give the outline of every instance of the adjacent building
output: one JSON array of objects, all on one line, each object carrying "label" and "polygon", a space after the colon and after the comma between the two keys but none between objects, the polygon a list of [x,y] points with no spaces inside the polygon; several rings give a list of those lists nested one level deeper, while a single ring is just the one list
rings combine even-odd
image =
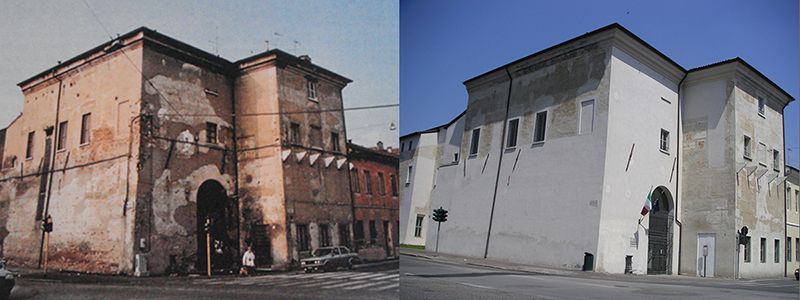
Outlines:
[{"label": "adjacent building", "polygon": [[[438,251],[462,255],[563,268],[583,269],[614,273],[661,274],[692,274],[700,276],[753,277],[783,275],[783,166],[783,109],[794,98],[740,58],[687,70],[620,25],[614,23],[507,64],[464,82],[469,96],[459,135],[458,159],[443,158],[437,164],[430,208],[441,206],[450,211],[448,221],[441,225]],[[742,247],[737,259],[735,232],[743,226],[750,227],[751,248]],[[436,227],[427,227],[428,249],[436,238]]]},{"label": "adjacent building", "polygon": [[205,270],[206,243],[205,222],[210,221],[213,269],[234,268],[247,244],[254,247],[258,267],[288,268],[314,249],[327,244],[350,246],[353,217],[341,91],[351,80],[312,63],[308,56],[296,57],[276,49],[231,62],[146,28],[139,28],[19,83],[25,101],[22,114],[5,129],[5,138],[0,144],[2,163],[0,178],[0,238],[4,256],[14,265],[35,266],[42,261],[40,222],[50,214],[55,224],[50,239],[49,265],[59,269],[90,272],[138,274]]},{"label": "adjacent building", "polygon": [[446,124],[427,130],[408,134],[400,137],[400,168],[403,185],[401,189],[400,214],[400,228],[401,244],[424,246],[432,212],[431,203],[431,194],[436,187],[436,178],[438,169],[443,165],[447,165],[457,162],[461,140],[461,131],[463,131],[463,113]]},{"label": "adjacent building", "polygon": [[363,260],[380,260],[398,257],[399,237],[399,212],[398,207],[399,203],[398,168],[398,155],[391,149],[384,149],[380,141],[377,147],[368,148],[354,144],[348,142],[348,157],[352,165],[351,170],[351,179],[354,202],[354,220],[353,224],[356,249]]},{"label": "adjacent building", "polygon": [[793,276],[794,270],[800,268],[800,170],[792,166],[787,165],[785,173],[787,177],[786,182],[786,243],[786,271],[785,276]]}]

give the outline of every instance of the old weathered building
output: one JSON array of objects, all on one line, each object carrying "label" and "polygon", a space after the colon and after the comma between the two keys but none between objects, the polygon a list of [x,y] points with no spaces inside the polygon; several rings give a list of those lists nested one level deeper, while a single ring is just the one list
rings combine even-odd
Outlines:
[{"label": "old weathered building", "polygon": [[[424,246],[426,239],[428,224],[432,224],[431,220],[431,198],[436,186],[437,169],[457,163],[463,129],[463,112],[446,124],[426,130],[405,135],[400,138],[400,164],[401,178],[404,182],[401,192],[400,211],[400,234],[402,244]],[[450,186],[444,185],[445,190]]]},{"label": "old weathered building", "polygon": [[354,144],[348,142],[348,157],[352,164],[351,174],[354,203],[354,234],[356,250],[363,259],[370,260],[380,260],[398,256],[399,236],[399,215],[398,208],[399,196],[397,176],[398,172],[398,158],[396,154],[380,146],[372,149]]},{"label": "old weathered building", "polygon": [[0,188],[0,241],[4,255],[12,264],[35,266],[41,261],[41,218],[52,214],[54,229],[51,235],[49,259],[51,267],[69,270],[108,273],[162,273],[205,269],[206,240],[203,228],[207,218],[212,220],[211,232],[214,269],[233,268],[247,243],[254,245],[258,267],[287,268],[321,244],[319,230],[330,230],[330,243],[339,244],[348,242],[352,216],[345,144],[346,139],[341,91],[351,80],[313,64],[307,56],[296,57],[276,49],[231,62],[146,28],[140,28],[88,51],[20,83],[25,102],[22,115],[6,128]]},{"label": "old weathered building", "polygon": [[[710,247],[707,276],[733,277],[736,265],[735,230],[747,225],[754,243],[753,249],[766,255],[759,261],[739,263],[742,277],[783,275],[780,240],[783,236],[783,197],[782,166],[783,132],[783,108],[794,99],[750,65],[738,58],[688,71],[620,25],[614,23],[507,64],[464,82],[469,96],[457,158],[445,157],[438,162],[430,206],[449,209],[449,220],[441,225],[439,252],[564,268],[580,268],[612,273],[667,274],[702,274],[703,244]],[[751,138],[750,148],[761,142],[757,160],[743,153],[743,135]],[[428,226],[427,248],[436,237],[436,226]],[[654,209],[643,213],[643,204],[649,196]]]},{"label": "old weathered building", "polygon": [[795,269],[800,268],[800,170],[792,166],[786,165],[785,176],[787,176],[786,183],[786,204],[786,252],[785,256],[786,268],[786,276],[792,276]]}]

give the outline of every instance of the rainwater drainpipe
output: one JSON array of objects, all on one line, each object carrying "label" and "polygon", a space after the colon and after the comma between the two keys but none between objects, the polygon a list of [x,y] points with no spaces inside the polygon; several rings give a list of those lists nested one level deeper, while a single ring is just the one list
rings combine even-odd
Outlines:
[{"label": "rainwater drainpipe", "polygon": [[504,154],[505,149],[506,129],[508,116],[513,84],[513,79],[507,66],[504,69],[509,79],[509,83],[508,92],[503,121],[502,131],[500,145],[500,154],[498,160],[498,166],[497,170],[493,196],[486,242],[485,250],[483,258],[487,258],[492,226],[493,216],[497,195],[499,180],[500,173],[502,165],[502,161]]},{"label": "rainwater drainpipe", "polygon": [[[59,140],[58,138],[60,134],[59,122],[60,100],[61,99],[63,82],[61,78],[54,74],[54,78],[58,81],[58,85],[57,104],[55,114],[55,119],[51,148],[56,148],[51,150],[51,165],[47,171],[48,181],[47,194],[46,196],[44,212],[42,216],[42,222],[46,219],[49,214],[49,205],[51,196],[53,176],[53,167],[55,164],[56,151]],[[39,259],[38,266],[41,268],[43,256],[44,242],[45,233],[42,229],[40,244]],[[56,73],[56,68],[54,68],[52,73]]]},{"label": "rainwater drainpipe", "polygon": [[[677,262],[678,268],[677,275],[681,274],[680,270],[681,252],[681,243],[683,238],[682,231],[682,223],[678,216],[679,210],[679,202],[680,194],[679,190],[680,162],[681,140],[680,129],[677,139],[676,154],[676,173],[675,180],[676,178],[675,187],[675,221],[679,228],[678,255]],[[679,129],[681,128],[681,113],[680,115],[681,107],[681,87],[688,74],[686,72],[678,84],[678,95],[676,109],[676,115],[677,125]]]},{"label": "rainwater drainpipe", "polygon": [[[236,76],[238,75],[234,69],[230,78],[230,96],[232,115],[231,113],[231,118],[233,149],[233,159],[232,159],[234,183],[234,194],[237,212],[236,217],[237,218],[236,222],[239,229],[237,232],[239,242],[241,243],[242,230],[241,217],[241,205],[239,195],[238,153],[237,127],[236,112],[236,101],[235,92]],[[239,247],[239,253],[237,257],[241,255],[241,247]],[[222,155],[225,155],[224,151]]]}]

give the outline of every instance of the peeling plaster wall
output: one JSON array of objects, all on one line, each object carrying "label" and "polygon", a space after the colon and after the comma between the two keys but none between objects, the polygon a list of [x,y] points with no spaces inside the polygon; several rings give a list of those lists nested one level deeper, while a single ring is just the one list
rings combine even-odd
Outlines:
[{"label": "peeling plaster wall", "polygon": [[[345,87],[343,83],[336,82],[306,68],[291,64],[277,70],[280,102],[282,137],[282,151],[291,151],[290,157],[283,162],[284,185],[288,222],[293,229],[298,224],[308,224],[310,235],[310,250],[318,248],[320,236],[317,230],[320,224],[330,224],[330,228],[335,228],[334,224],[343,224],[350,227],[353,219],[352,200],[350,192],[349,163],[324,165],[324,160],[331,157],[335,160],[346,160],[346,140],[343,110],[335,110],[343,107],[341,90]],[[289,246],[292,259],[297,260],[310,256],[310,251],[299,251],[296,244],[297,230],[291,230],[289,236]],[[300,124],[300,144],[295,144],[289,140],[291,123]],[[307,79],[316,80],[316,101],[309,99],[307,91]],[[331,142],[331,132],[339,133],[338,151],[334,151]],[[334,241],[339,239],[338,232],[329,232]],[[319,135],[312,134],[312,126],[319,128]],[[304,111],[307,113],[285,113]]]},{"label": "peeling plaster wall", "polygon": [[[436,174],[437,142],[437,132],[418,134],[401,140],[406,146],[406,150],[401,152],[400,163],[400,190],[401,200],[400,204],[401,236],[401,243],[412,245],[425,245],[429,225],[434,222],[430,221],[431,209],[431,192]],[[417,215],[424,215],[425,217],[422,223],[422,229],[420,237],[414,237]],[[409,175],[409,166],[413,167]],[[413,146],[410,150],[409,143]]]},{"label": "peeling plaster wall", "polygon": [[[736,188],[736,201],[735,228],[748,226],[752,242],[753,262],[740,264],[740,274],[744,277],[770,277],[783,275],[785,259],[785,200],[784,195],[785,183],[777,184],[772,179],[783,177],[784,167],[784,156],[782,107],[774,105],[770,95],[747,78],[737,73],[734,79],[730,101],[736,104],[732,115],[735,125],[734,133],[728,140],[737,163],[744,163],[742,139],[745,134],[751,137],[754,145],[752,163],[759,162],[759,169],[764,169],[765,173],[760,177],[758,172],[752,175],[750,183],[742,173],[738,178],[740,183]],[[760,263],[760,238],[766,238],[766,263]],[[764,117],[758,115],[758,96],[767,100]],[[773,169],[772,149],[780,150],[778,169]],[[779,262],[775,262],[774,240],[780,242]],[[766,143],[766,153],[758,153],[758,143]],[[766,156],[762,161],[759,155]],[[761,160],[766,166],[760,165]]]},{"label": "peeling plaster wall", "polygon": [[[616,46],[611,49],[612,55],[610,63],[610,95],[606,107],[602,104],[596,107],[599,113],[607,109],[608,130],[604,158],[604,173],[601,187],[601,216],[599,226],[598,248],[595,258],[595,271],[624,274],[627,255],[632,256],[632,273],[647,274],[649,239],[644,228],[648,228],[651,214],[647,214],[639,225],[642,206],[650,190],[662,186],[668,190],[674,199],[676,176],[675,164],[677,140],[680,136],[677,124],[677,83],[666,78],[663,74]],[[672,268],[668,271],[677,274],[677,263],[679,231],[674,221],[670,220],[673,228]],[[660,129],[670,131],[669,150],[665,153],[660,150]],[[631,147],[635,145],[631,156]]]},{"label": "peeling plaster wall", "polygon": [[[49,211],[53,218],[54,228],[50,238],[49,268],[76,271],[106,273],[129,273],[133,269],[131,252],[135,186],[130,188],[126,211],[126,178],[136,179],[136,174],[127,172],[129,142],[132,143],[135,157],[138,140],[128,138],[138,134],[138,127],[129,125],[137,113],[141,95],[141,76],[138,71],[141,67],[142,52],[141,43],[134,43],[121,51],[80,62],[78,66],[58,76],[63,80],[59,117],[59,122],[68,121],[66,148],[57,152],[51,167],[54,171]],[[24,102],[23,115],[8,128],[5,156],[17,156],[17,166],[2,170],[0,185],[0,210],[4,211],[5,230],[0,229],[0,238],[6,229],[8,235],[2,241],[5,256],[12,265],[32,267],[37,266],[41,234],[40,223],[35,218],[40,179],[38,172],[45,152],[45,127],[55,125],[58,87],[59,82],[53,78],[31,86],[23,86]],[[91,112],[90,142],[79,146],[82,115]],[[36,131],[32,159],[24,159],[27,136],[30,131]],[[136,162],[131,160],[134,171]]]},{"label": "peeling plaster wall", "polygon": [[[143,136],[138,199],[139,199],[135,246],[137,253],[147,253],[149,270],[155,274],[162,274],[169,268],[170,256],[175,256],[180,267],[192,269],[197,258],[197,209],[198,189],[206,180],[215,180],[223,186],[229,198],[218,200],[228,202],[235,207],[234,174],[233,129],[230,124],[232,111],[230,79],[212,66],[200,65],[189,57],[165,54],[160,47],[145,48],[143,72],[148,82],[143,82],[143,112],[153,116],[153,134]],[[218,125],[216,142],[207,140],[206,121]],[[239,243],[225,247],[225,251],[238,258]],[[230,227],[229,235],[239,235],[235,227]],[[145,240],[144,248],[139,242]]]},{"label": "peeling plaster wall", "polygon": [[[237,138],[239,150],[239,169],[242,224],[240,229],[243,237],[248,237],[254,225],[267,225],[268,232],[265,233],[269,239],[271,247],[269,255],[272,259],[272,268],[286,268],[290,262],[288,246],[286,210],[284,195],[284,177],[281,159],[281,146],[280,115],[260,115],[249,117],[241,117],[237,119]],[[277,67],[272,63],[245,70],[236,80],[237,114],[250,113],[272,113],[280,111],[278,97]]]}]

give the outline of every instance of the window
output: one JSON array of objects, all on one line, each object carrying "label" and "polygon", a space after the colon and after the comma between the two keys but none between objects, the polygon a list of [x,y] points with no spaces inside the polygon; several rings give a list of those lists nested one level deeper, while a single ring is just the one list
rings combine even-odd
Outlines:
[{"label": "window", "polygon": [[[594,100],[589,100],[581,102],[580,120],[579,127],[579,134],[584,134],[591,133],[593,129],[594,113]],[[663,97],[662,99],[666,101]]]},{"label": "window", "polygon": [[378,180],[379,194],[382,196],[386,194],[385,186],[384,175],[383,173],[379,172],[378,175]]},{"label": "window", "polygon": [[35,132],[29,132],[28,137],[26,148],[26,159],[30,159],[32,158],[33,146],[35,136]]},{"label": "window", "polygon": [[744,158],[751,160],[752,158],[752,144],[751,139],[750,137],[745,135],[744,138]]},{"label": "window", "polygon": [[92,114],[88,113],[82,116],[80,142],[81,145],[90,143],[91,118],[91,115]]},{"label": "window", "polygon": [[767,157],[766,148],[766,144],[762,143],[759,143],[758,148],[758,154],[759,164],[760,164],[766,167],[766,155]]},{"label": "window", "polygon": [[425,216],[426,215],[418,214],[416,220],[415,226],[414,237],[421,237],[422,227],[422,226]]},{"label": "window", "polygon": [[517,143],[517,139],[519,123],[519,118],[511,120],[508,121],[507,140],[506,147],[508,148],[512,148],[516,147]]},{"label": "window", "polygon": [[335,132],[331,132],[331,143],[332,147],[331,147],[333,152],[340,152],[339,138],[339,134]]},{"label": "window", "polygon": [[[786,209],[787,211],[791,211],[792,209],[792,200],[791,202],[792,192],[791,194],[792,189],[789,187],[787,187],[786,190]],[[789,246],[788,244],[787,246]]]},{"label": "window", "polygon": [[761,263],[765,263],[766,261],[766,238],[762,238],[764,237],[760,238],[760,261]]},{"label": "window", "polygon": [[410,150],[408,151],[412,150],[413,144],[413,140],[409,140],[408,150]]},{"label": "window", "polygon": [[764,117],[765,111],[765,100],[761,97],[759,97],[758,100],[758,114],[763,117]]},{"label": "window", "polygon": [[300,125],[297,123],[292,122],[290,125],[290,143],[292,144],[299,145],[301,144]]},{"label": "window", "polygon": [[326,247],[331,245],[330,242],[330,238],[329,225],[327,224],[320,224],[319,226],[320,242],[320,246],[322,247]]},{"label": "window", "polygon": [[315,148],[322,149],[323,145],[322,144],[323,142],[321,132],[321,127],[316,125],[310,125],[310,137],[311,147]]},{"label": "window", "polygon": [[377,237],[378,231],[377,233],[376,223],[374,220],[370,220],[369,222],[370,238],[370,243],[372,244],[376,244],[377,242]]},{"label": "window", "polygon": [[534,143],[544,142],[546,137],[546,127],[547,111],[543,111],[536,114],[535,119],[534,137],[533,140]]},{"label": "window", "polygon": [[401,145],[400,151],[402,152],[405,151],[405,142],[402,142]]},{"label": "window", "polygon": [[475,128],[474,130],[473,128],[470,146],[470,150],[469,154],[472,155],[477,155],[480,137],[480,128]]},{"label": "window", "polygon": [[338,243],[342,246],[350,246],[350,232],[347,224],[341,223],[343,224],[339,224],[338,228],[339,232],[339,239],[340,243]]},{"label": "window", "polygon": [[780,172],[780,152],[777,150],[773,149],[773,167],[774,171]]},{"label": "window", "polygon": [[800,238],[795,238],[795,260],[800,261]]},{"label": "window", "polygon": [[458,160],[458,155],[460,154],[456,153],[453,153],[453,162],[456,163],[460,160]]},{"label": "window", "polygon": [[209,143],[216,144],[217,142],[217,124],[209,122],[207,122],[206,125],[206,142]]},{"label": "window", "polygon": [[398,196],[398,192],[396,178],[394,174],[391,174],[390,177],[390,182],[392,194],[394,197]]},{"label": "window", "polygon": [[745,236],[745,244],[744,261],[747,263],[751,262],[751,237],[747,236],[746,238]]},{"label": "window", "polygon": [[800,212],[800,191],[795,191],[794,198],[796,202],[795,203],[795,210],[799,212]]},{"label": "window", "polygon": [[309,237],[308,228],[306,224],[298,224],[297,227],[297,231],[298,235],[297,239],[298,243],[298,250],[301,251],[308,251],[309,249]]},{"label": "window", "polygon": [[312,81],[313,80],[308,80],[307,83],[307,87],[308,99],[313,100],[317,100],[316,82]]},{"label": "window", "polygon": [[351,177],[353,181],[353,191],[356,193],[360,193],[360,185],[358,173],[358,169],[354,168],[351,172]]},{"label": "window", "polygon": [[405,183],[407,187],[410,184],[411,180],[412,173],[413,169],[413,166],[408,166],[408,170],[406,178],[406,182]]},{"label": "window", "polygon": [[663,129],[661,129],[660,140],[660,150],[667,153],[669,152],[669,132]]},{"label": "window", "polygon": [[775,239],[774,242],[774,262],[776,263],[780,263],[780,241],[779,239]]},{"label": "window", "polygon": [[364,229],[363,220],[357,220],[355,225],[354,232],[356,242],[360,243],[363,242],[364,238]]},{"label": "window", "polygon": [[363,173],[364,173],[365,183],[365,190],[367,195],[372,195],[372,189],[370,172],[368,170],[364,170]]},{"label": "window", "polygon": [[62,150],[66,148],[66,142],[68,126],[68,122],[64,121],[59,124],[58,132],[57,149],[58,150]]},{"label": "window", "polygon": [[786,253],[786,261],[788,262],[792,262],[792,239],[791,237],[787,237],[787,241],[786,246],[787,246]]}]

